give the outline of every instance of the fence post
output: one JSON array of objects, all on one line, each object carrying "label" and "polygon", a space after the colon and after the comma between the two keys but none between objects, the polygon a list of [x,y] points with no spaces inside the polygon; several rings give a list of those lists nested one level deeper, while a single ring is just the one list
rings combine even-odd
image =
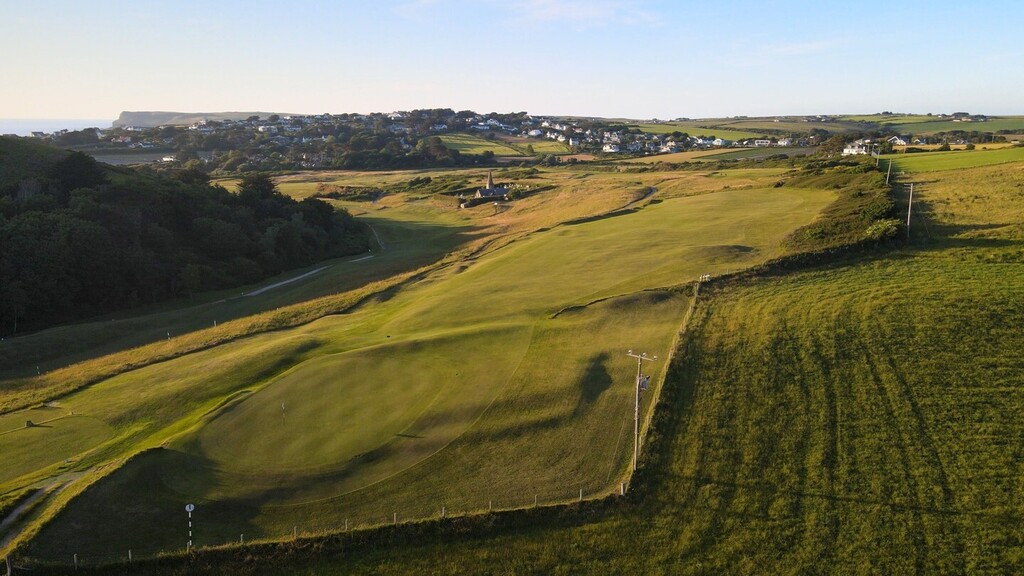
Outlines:
[{"label": "fence post", "polygon": [[493,500],[489,500],[489,509],[488,507],[489,512],[492,512],[493,510]]},{"label": "fence post", "polygon": [[579,501],[582,502],[583,500],[583,490],[584,489],[580,488],[579,493]]},{"label": "fence post", "polygon": [[620,483],[620,496],[624,496],[625,494],[625,483],[623,482],[624,483]]},{"label": "fence post", "polygon": [[538,503],[538,495],[535,494],[534,508],[535,507],[537,507]]},{"label": "fence post", "polygon": [[297,526],[293,526],[293,539],[297,539]]},{"label": "fence post", "polygon": [[74,558],[74,565],[76,572],[78,569],[78,556],[76,552],[73,556]]},{"label": "fence post", "polygon": [[241,534],[240,535],[240,544],[244,544],[244,533],[243,533]]},{"label": "fence post", "polygon": [[131,564],[132,560],[132,552],[130,548],[128,551],[128,563]]},{"label": "fence post", "polygon": [[441,513],[441,518],[445,518],[446,514],[446,511],[444,506],[442,506]]}]

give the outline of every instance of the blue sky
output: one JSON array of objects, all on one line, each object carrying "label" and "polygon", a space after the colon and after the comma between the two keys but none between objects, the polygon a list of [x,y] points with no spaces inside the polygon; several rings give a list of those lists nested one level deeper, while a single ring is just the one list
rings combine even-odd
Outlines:
[{"label": "blue sky", "polygon": [[397,0],[310,2],[219,1],[0,1],[0,118],[114,118],[122,110],[328,112],[372,112],[434,107],[613,117],[654,118],[873,112],[883,111],[1024,114],[1024,44],[1020,39],[1024,2],[905,1],[895,2],[591,0]]}]

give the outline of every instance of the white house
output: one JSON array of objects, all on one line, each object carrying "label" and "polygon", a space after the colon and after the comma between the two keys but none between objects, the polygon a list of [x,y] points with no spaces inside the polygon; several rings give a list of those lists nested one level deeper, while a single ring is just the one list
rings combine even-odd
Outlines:
[{"label": "white house", "polygon": [[608,143],[603,146],[602,151],[608,153],[616,153],[620,151],[620,149],[618,145],[612,143]]},{"label": "white house", "polygon": [[768,147],[771,145],[771,141],[768,139],[755,139],[754,142],[754,146],[757,147]]},{"label": "white house", "polygon": [[869,149],[867,145],[858,141],[847,144],[844,148],[842,154],[843,156],[856,155],[864,155],[869,154]]},{"label": "white house", "polygon": [[792,146],[792,140],[789,138],[782,138],[777,140],[777,146],[782,147],[787,147]]},{"label": "white house", "polygon": [[540,137],[544,135],[544,131],[539,129],[531,129],[527,134],[531,137]]},{"label": "white house", "polygon": [[910,136],[906,135],[899,135],[897,136],[893,136],[887,139],[887,142],[890,144],[900,146],[906,146],[910,144],[911,140]]}]

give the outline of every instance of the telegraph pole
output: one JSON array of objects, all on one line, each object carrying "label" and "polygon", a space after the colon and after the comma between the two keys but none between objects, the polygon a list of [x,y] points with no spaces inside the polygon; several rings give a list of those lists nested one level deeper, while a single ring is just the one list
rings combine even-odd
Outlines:
[{"label": "telegraph pole", "polygon": [[632,350],[628,350],[627,355],[637,359],[637,373],[635,383],[635,398],[634,421],[634,442],[633,471],[636,471],[638,463],[640,428],[640,401],[642,369],[642,362],[656,360],[658,356],[649,357],[646,353],[634,354]]}]

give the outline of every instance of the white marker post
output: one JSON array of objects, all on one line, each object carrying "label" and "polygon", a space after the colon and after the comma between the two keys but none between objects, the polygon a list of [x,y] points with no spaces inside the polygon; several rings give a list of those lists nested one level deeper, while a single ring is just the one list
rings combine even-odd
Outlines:
[{"label": "white marker post", "polygon": [[191,514],[195,509],[195,505],[190,503],[185,506],[185,509],[188,514],[188,538],[187,551],[190,551],[193,545],[192,520]]}]

